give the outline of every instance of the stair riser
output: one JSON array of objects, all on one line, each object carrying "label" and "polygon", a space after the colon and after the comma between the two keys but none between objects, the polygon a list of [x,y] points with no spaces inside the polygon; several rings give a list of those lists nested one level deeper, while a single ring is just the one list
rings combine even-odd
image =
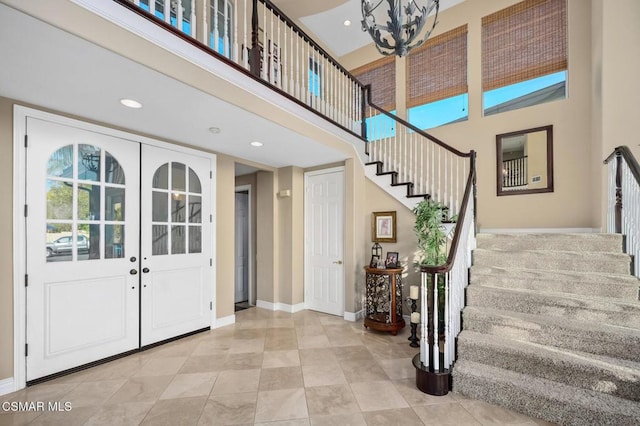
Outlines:
[{"label": "stair riser", "polygon": [[608,236],[600,238],[590,235],[569,237],[562,235],[555,236],[551,234],[547,236],[535,236],[539,238],[533,238],[525,236],[507,235],[503,236],[489,235],[478,235],[478,248],[487,249],[493,249],[513,251],[536,250],[553,250],[583,252],[599,252],[622,253],[622,238],[618,236],[607,238]]},{"label": "stair riser", "polygon": [[564,401],[558,401],[552,397],[536,394],[530,394],[512,383],[496,383],[473,376],[457,372],[454,367],[452,384],[454,391],[474,399],[478,399],[510,409],[530,416],[565,425],[579,426],[590,425],[630,425],[637,424],[637,418],[629,417],[619,413],[603,412],[576,403],[568,404]]},{"label": "stair riser", "polygon": [[500,345],[494,345],[484,342],[468,341],[462,338],[458,340],[458,355],[462,359],[492,366],[516,372],[559,382],[568,385],[609,394],[617,397],[640,402],[640,370],[635,374],[617,375],[608,370],[590,364],[554,359],[538,353],[526,352]]},{"label": "stair riser", "polygon": [[556,253],[530,253],[526,252],[504,253],[493,251],[476,250],[474,253],[474,265],[495,267],[549,270],[558,270],[584,272],[595,272],[619,274],[630,274],[630,261],[628,258],[606,259],[598,259],[591,257],[584,257],[577,255],[563,255]]},{"label": "stair riser", "polygon": [[624,300],[638,300],[638,287],[615,284],[605,280],[601,282],[571,281],[559,281],[525,278],[519,278],[515,276],[505,275],[494,275],[474,274],[472,269],[471,278],[471,285],[488,285],[496,287],[507,288],[535,290],[547,292],[556,292],[598,297],[618,298]]},{"label": "stair riser", "polygon": [[463,310],[463,328],[467,330],[490,334],[521,341],[527,341],[543,345],[624,359],[640,362],[640,337],[609,333],[601,333],[587,329],[578,329],[555,325],[556,326],[521,321],[511,318],[485,316],[477,312],[473,314]]},{"label": "stair riser", "polygon": [[467,305],[471,306],[491,308],[498,306],[502,309],[507,311],[546,316],[559,317],[568,319],[629,327],[637,327],[640,323],[640,305],[620,304],[590,299],[569,299],[538,294],[515,293],[481,286],[474,284],[467,289]]}]

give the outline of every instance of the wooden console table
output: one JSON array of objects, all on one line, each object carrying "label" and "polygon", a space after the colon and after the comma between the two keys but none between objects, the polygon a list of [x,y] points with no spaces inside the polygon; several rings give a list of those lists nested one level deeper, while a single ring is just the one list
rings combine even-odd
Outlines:
[{"label": "wooden console table", "polygon": [[364,327],[380,331],[389,331],[394,335],[406,325],[402,313],[402,274],[403,268],[379,269],[375,268],[365,267],[366,275],[366,310],[364,322]]}]

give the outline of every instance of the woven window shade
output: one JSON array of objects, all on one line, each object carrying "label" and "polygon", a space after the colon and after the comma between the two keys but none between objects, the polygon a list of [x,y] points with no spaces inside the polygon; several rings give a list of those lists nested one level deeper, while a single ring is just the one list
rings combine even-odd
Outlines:
[{"label": "woven window shade", "polygon": [[467,79],[467,26],[465,25],[428,40],[420,47],[412,51],[407,58],[407,73],[408,79],[406,87],[407,93],[407,107],[412,107],[459,95],[468,92]]},{"label": "woven window shade", "polygon": [[387,57],[375,61],[355,69],[351,71],[351,74],[364,85],[371,84],[372,103],[381,108],[388,111],[393,111],[396,107],[396,98],[395,94],[396,86],[395,57]]},{"label": "woven window shade", "polygon": [[483,92],[567,69],[567,0],[527,0],[482,18],[482,58]]}]

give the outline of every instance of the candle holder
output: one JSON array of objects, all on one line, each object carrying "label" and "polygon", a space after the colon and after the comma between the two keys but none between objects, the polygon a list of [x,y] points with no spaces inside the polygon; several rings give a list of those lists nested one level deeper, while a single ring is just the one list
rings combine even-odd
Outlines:
[{"label": "candle holder", "polygon": [[419,340],[416,335],[417,331],[417,323],[412,323],[410,324],[411,330],[411,334],[408,340],[412,341],[411,342],[408,346],[416,348],[420,346],[418,342]]},{"label": "candle holder", "polygon": [[420,346],[418,342],[419,340],[417,337],[417,327],[418,323],[414,321],[414,314],[417,310],[417,299],[411,299],[409,296],[407,299],[407,304],[411,303],[410,304],[411,312],[411,321],[410,323],[411,333],[408,339],[411,343],[410,344],[411,347],[418,347]]}]

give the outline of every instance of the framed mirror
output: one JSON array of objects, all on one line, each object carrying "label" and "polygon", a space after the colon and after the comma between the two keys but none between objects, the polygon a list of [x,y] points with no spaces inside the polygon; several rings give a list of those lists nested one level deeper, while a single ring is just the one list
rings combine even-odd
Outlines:
[{"label": "framed mirror", "polygon": [[496,136],[497,154],[497,196],[517,195],[549,192],[553,192],[553,125],[501,134]]}]

